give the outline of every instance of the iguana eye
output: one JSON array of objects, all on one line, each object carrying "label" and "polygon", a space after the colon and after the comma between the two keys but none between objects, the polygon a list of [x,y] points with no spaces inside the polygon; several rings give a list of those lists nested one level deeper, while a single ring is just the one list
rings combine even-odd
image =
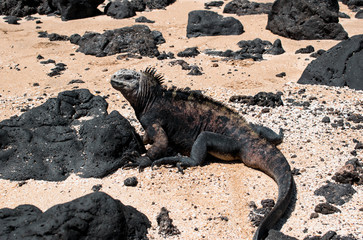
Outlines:
[{"label": "iguana eye", "polygon": [[124,78],[126,80],[131,80],[132,78],[132,76],[130,75],[125,75]]}]

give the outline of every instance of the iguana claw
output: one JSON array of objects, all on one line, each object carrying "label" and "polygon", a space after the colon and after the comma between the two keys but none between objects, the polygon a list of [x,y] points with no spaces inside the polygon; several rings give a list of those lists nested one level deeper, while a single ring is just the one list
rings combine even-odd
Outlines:
[{"label": "iguana claw", "polygon": [[145,156],[141,156],[134,159],[130,159],[128,160],[132,162],[127,163],[122,167],[123,169],[128,168],[134,168],[138,167],[140,173],[141,172],[146,168],[146,167],[151,166],[152,162],[149,157]]}]

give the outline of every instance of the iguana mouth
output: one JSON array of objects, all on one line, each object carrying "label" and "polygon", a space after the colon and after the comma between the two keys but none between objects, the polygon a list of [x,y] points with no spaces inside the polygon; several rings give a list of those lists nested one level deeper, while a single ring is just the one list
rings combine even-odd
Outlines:
[{"label": "iguana mouth", "polygon": [[112,87],[116,89],[117,90],[123,89],[125,87],[125,83],[124,85],[123,83],[113,79],[112,78],[110,82],[112,86]]}]

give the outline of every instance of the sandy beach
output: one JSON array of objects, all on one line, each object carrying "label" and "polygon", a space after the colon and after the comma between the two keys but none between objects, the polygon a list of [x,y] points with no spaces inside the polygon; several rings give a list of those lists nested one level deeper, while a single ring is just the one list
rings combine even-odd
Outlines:
[{"label": "sandy beach", "polygon": [[[186,38],[186,29],[189,11],[203,9],[206,1],[179,0],[165,9],[138,13],[135,17],[119,20],[104,15],[95,17],[64,22],[56,16],[33,15],[41,20],[42,24],[22,19],[19,25],[10,25],[0,20],[0,121],[22,113],[23,109],[29,109],[40,105],[60,92],[77,88],[88,88],[94,95],[107,96],[108,111],[117,110],[142,134],[142,130],[131,108],[120,93],[112,88],[109,81],[112,74],[122,68],[143,70],[147,67],[154,67],[164,76],[166,85],[200,90],[206,95],[223,102],[238,111],[250,122],[262,124],[275,130],[283,129],[285,137],[279,148],[293,168],[298,168],[302,174],[294,176],[297,191],[295,204],[290,208],[281,230],[284,234],[300,239],[310,235],[321,235],[330,230],[344,236],[351,234],[357,239],[363,239],[363,186],[354,185],[355,193],[350,201],[338,207],[342,212],[329,215],[319,214],[318,218],[309,218],[317,204],[325,201],[324,197],[314,195],[315,190],[332,180],[332,176],[346,161],[355,157],[362,162],[363,150],[357,150],[357,157],[351,154],[355,145],[353,138],[363,143],[363,129],[335,128],[321,121],[324,116],[329,116],[332,120],[345,119],[348,113],[363,113],[363,92],[351,89],[297,84],[299,78],[307,65],[314,59],[307,54],[294,54],[297,49],[311,45],[317,50],[322,49],[327,50],[340,42],[335,40],[293,40],[276,35],[265,29],[267,22],[267,14],[240,16],[233,14],[223,14],[223,7],[210,10],[239,19],[246,30],[242,35]],[[156,217],[162,206],[170,210],[170,216],[182,234],[167,239],[251,239],[255,230],[248,218],[250,201],[256,202],[260,208],[260,200],[277,197],[277,186],[273,180],[261,172],[249,168],[240,163],[210,162],[204,166],[188,168],[183,176],[174,168],[163,167],[152,170],[148,168],[143,172],[119,169],[114,173],[101,179],[80,177],[73,174],[66,181],[58,182],[27,180],[24,185],[14,181],[0,179],[0,208],[14,208],[21,204],[32,204],[44,211],[56,204],[64,203],[92,192],[92,186],[102,183],[102,191],[125,204],[133,206],[148,217],[152,224],[148,235],[149,239],[164,239],[158,232]],[[38,38],[38,30],[70,36],[75,33],[82,35],[87,31],[100,32],[135,25],[135,18],[143,16],[156,22],[146,24],[153,30],[159,30],[167,42],[158,46],[160,52],[171,52],[175,54],[189,47],[198,47],[200,53],[207,49],[224,50],[238,50],[237,41],[259,38],[272,42],[279,38],[286,52],[281,55],[264,55],[264,61],[242,60],[224,61],[220,58],[201,54],[193,58],[177,58],[199,67],[204,74],[192,77],[178,65],[172,66],[170,59],[162,60],[147,57],[118,60],[116,55],[99,58],[74,51],[79,47],[67,41],[50,41],[46,38]],[[247,106],[227,101],[233,95],[253,95],[261,91],[272,92],[282,91],[285,105],[271,109],[265,114],[262,107]],[[363,33],[363,20],[354,18],[355,13],[340,3],[340,11],[349,15],[350,19],[340,18],[340,22],[350,37]],[[37,55],[66,64],[66,70],[59,76],[51,77],[47,75],[53,64],[40,64]],[[315,96],[308,109],[286,103],[288,98],[299,102],[306,101]],[[125,187],[123,181],[130,176],[136,176],[139,182],[137,187]],[[80,79],[86,83],[68,84],[71,80]],[[341,114],[335,116],[329,108],[337,109]],[[287,76],[280,78],[275,76],[284,71]],[[274,2],[266,0],[254,0],[258,2]],[[304,94],[298,92],[305,88]]]}]

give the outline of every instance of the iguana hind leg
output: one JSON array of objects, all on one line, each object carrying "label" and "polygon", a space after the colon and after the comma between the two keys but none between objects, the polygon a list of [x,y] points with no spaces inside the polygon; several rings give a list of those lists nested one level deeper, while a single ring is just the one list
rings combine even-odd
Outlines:
[{"label": "iguana hind leg", "polygon": [[169,164],[176,165],[179,169],[194,166],[201,165],[204,161],[208,153],[220,159],[225,160],[232,160],[239,159],[241,147],[240,143],[235,139],[224,135],[211,132],[201,132],[198,136],[192,147],[190,157],[182,156],[167,157],[154,161],[152,166],[157,166]]}]

